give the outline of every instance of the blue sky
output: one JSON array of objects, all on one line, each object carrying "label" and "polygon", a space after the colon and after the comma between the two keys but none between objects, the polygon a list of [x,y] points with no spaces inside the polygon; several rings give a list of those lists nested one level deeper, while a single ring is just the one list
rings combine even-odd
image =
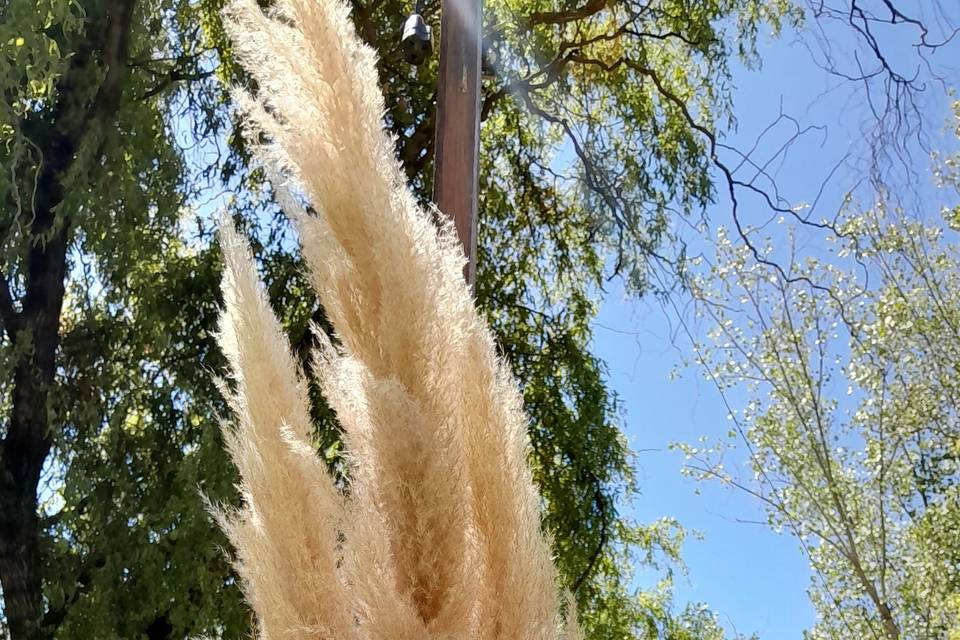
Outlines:
[{"label": "blue sky", "polygon": [[[766,520],[759,503],[745,493],[708,483],[697,483],[682,476],[683,454],[669,449],[671,441],[694,442],[700,435],[719,437],[731,427],[720,394],[697,370],[680,368],[681,378],[670,380],[670,373],[689,352],[689,342],[676,332],[675,320],[656,302],[631,298],[615,285],[608,293],[595,324],[595,353],[609,365],[609,386],[620,395],[626,413],[624,427],[631,446],[637,453],[637,474],[642,493],[628,511],[642,522],[669,515],[704,535],[703,540],[689,540],[683,553],[690,573],[677,579],[676,600],[706,602],[728,628],[747,634],[757,632],[763,640],[796,639],[816,621],[805,592],[812,574],[796,540],[786,534],[780,535],[754,522]],[[815,218],[834,214],[845,191],[864,177],[868,112],[862,86],[835,79],[818,67],[798,34],[788,33],[778,40],[766,39],[761,44],[762,70],[734,69],[735,109],[740,127],[724,141],[743,150],[752,146],[759,133],[776,119],[781,109],[804,125],[823,127],[800,138],[783,161],[771,164],[779,190],[791,203],[812,202],[837,163],[843,162],[823,191]],[[941,137],[949,106],[941,87],[931,84],[920,105],[936,143],[950,143]],[[880,33],[894,63],[908,76],[919,64],[905,29]],[[928,178],[928,155],[914,148],[913,166],[922,177],[913,196],[929,213],[936,194]],[[948,65],[960,59],[960,49],[955,42],[932,59],[955,86],[960,76]],[[783,122],[759,146],[759,157],[782,144],[790,136],[790,126]],[[708,210],[711,227],[730,224],[729,202],[722,200]],[[827,32],[838,44],[836,51],[852,51],[856,46],[848,29]],[[757,222],[766,218],[757,201],[745,200],[742,211],[747,220]],[[728,466],[746,461],[727,459]],[[642,574],[637,584],[649,586]]]},{"label": "blue sky", "polygon": [[641,523],[668,515],[704,535],[703,540],[689,539],[683,553],[690,573],[677,578],[675,589],[677,600],[706,602],[729,628],[745,633],[758,632],[763,639],[799,638],[801,630],[813,623],[813,613],[805,594],[810,572],[796,542],[787,535],[776,535],[762,525],[744,523],[737,520],[762,521],[765,517],[757,502],[747,495],[712,484],[697,483],[682,476],[683,455],[668,448],[671,441],[695,441],[699,435],[723,433],[729,428],[724,405],[715,389],[695,371],[688,371],[680,379],[670,380],[668,375],[681,356],[666,315],[655,303],[631,302],[614,293],[599,314],[595,329],[596,351],[609,367],[609,383],[620,395],[626,411],[625,429],[632,449],[637,452],[637,476],[642,493],[629,510]]}]

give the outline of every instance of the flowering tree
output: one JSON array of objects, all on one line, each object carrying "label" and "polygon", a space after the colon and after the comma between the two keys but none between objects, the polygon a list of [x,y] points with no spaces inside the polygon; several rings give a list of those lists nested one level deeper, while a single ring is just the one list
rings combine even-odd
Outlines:
[{"label": "flowering tree", "polygon": [[[828,249],[801,259],[797,232],[789,234],[788,251],[752,236],[758,253],[720,232],[717,262],[694,281],[701,312],[714,321],[713,344],[699,346],[699,358],[724,393],[738,386],[749,399],[742,411],[732,412],[731,440],[706,448],[686,446],[691,473],[738,486],[756,495],[767,507],[770,525],[798,536],[815,572],[809,594],[820,618],[810,638],[942,638],[959,632],[957,613],[960,602],[960,426],[960,249],[955,232],[960,228],[960,207],[943,209],[944,224],[932,224],[906,214],[880,192],[875,205],[863,213],[849,212],[820,228],[827,234]],[[724,453],[739,438],[750,452],[753,476],[747,480],[723,466]],[[958,191],[958,157],[938,158],[937,181],[952,194]]]}]

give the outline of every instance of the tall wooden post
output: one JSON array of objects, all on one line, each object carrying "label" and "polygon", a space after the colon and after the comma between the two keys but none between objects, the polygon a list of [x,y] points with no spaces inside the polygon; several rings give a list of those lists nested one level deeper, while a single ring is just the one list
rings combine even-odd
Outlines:
[{"label": "tall wooden post", "polygon": [[481,0],[442,0],[441,15],[438,93],[435,150],[434,201],[442,212],[452,218],[468,261],[464,274],[469,286],[474,285],[476,266],[476,242],[481,64]]}]

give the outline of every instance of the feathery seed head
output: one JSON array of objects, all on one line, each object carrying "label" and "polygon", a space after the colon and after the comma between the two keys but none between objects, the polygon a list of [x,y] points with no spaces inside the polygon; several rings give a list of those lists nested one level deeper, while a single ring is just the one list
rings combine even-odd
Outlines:
[{"label": "feathery seed head", "polygon": [[[462,275],[463,258],[449,224],[438,229],[406,188],[390,139],[382,128],[383,99],[378,88],[374,53],[358,39],[343,0],[281,0],[265,15],[255,0],[235,0],[227,9],[228,23],[239,57],[260,85],[258,98],[239,93],[236,100],[251,128],[271,141],[258,149],[288,214],[296,224],[316,292],[337,334],[339,348],[323,338],[315,359],[319,384],[341,423],[350,467],[349,495],[342,495],[314,450],[304,376],[269,305],[249,251],[226,219],[220,236],[226,261],[220,343],[228,358],[233,386],[226,390],[237,424],[227,428],[227,446],[241,474],[244,504],[240,511],[217,516],[237,550],[238,570],[264,640],[326,638],[333,640],[554,640],[579,638],[572,607],[565,623],[559,618],[555,572],[547,539],[540,530],[537,494],[526,461],[526,424],[516,382],[496,353],[492,336],[475,309]],[[310,216],[297,205],[306,198],[319,213]]]}]

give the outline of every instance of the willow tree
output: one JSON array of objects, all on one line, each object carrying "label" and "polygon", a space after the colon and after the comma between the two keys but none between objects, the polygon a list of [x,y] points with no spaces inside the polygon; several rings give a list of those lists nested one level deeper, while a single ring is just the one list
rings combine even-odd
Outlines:
[{"label": "willow tree", "polygon": [[[3,423],[0,462],[0,579],[4,592],[4,620],[14,639],[44,637],[180,637],[201,634],[240,637],[249,620],[195,488],[227,500],[236,474],[221,454],[214,416],[224,408],[205,371],[224,366],[212,345],[220,256],[210,245],[209,200],[226,185],[236,193],[230,207],[247,222],[269,289],[299,356],[310,352],[308,321],[325,319],[300,276],[269,191],[249,163],[241,133],[232,130],[225,92],[214,76],[244,85],[222,33],[218,2],[14,0],[0,7],[0,48],[5,63],[0,114],[3,277],[0,296]],[[716,633],[712,622],[693,613],[686,627],[672,617],[664,594],[632,598],[629,559],[678,558],[679,530],[669,521],[639,527],[616,512],[636,492],[615,399],[604,387],[603,365],[590,352],[590,322],[604,277],[620,273],[642,290],[647,260],[670,259],[667,220],[671,214],[694,215],[711,195],[707,157],[681,107],[720,129],[730,117],[727,64],[738,55],[753,61],[752,42],[764,24],[776,29],[788,6],[756,1],[586,3],[573,8],[540,1],[491,3],[485,29],[499,69],[484,93],[481,244],[477,297],[516,373],[524,381],[523,400],[531,416],[534,476],[545,496],[545,518],[559,552],[561,580],[576,593],[588,635]],[[430,190],[435,65],[416,71],[396,61],[396,29],[408,6],[386,0],[353,5],[358,33],[381,54],[377,72],[386,97],[386,125],[397,137],[397,154],[422,199]],[[339,445],[327,410],[317,405],[317,446],[336,469]],[[437,3],[427,3],[426,14],[436,22]]]},{"label": "willow tree", "polygon": [[[189,280],[209,266],[187,251],[178,226],[186,196],[197,188],[186,180],[184,156],[173,135],[171,113],[215,85],[213,75],[203,68],[199,16],[188,2],[91,1],[87,2],[9,2],[0,7],[0,47],[4,70],[0,84],[0,201],[3,262],[0,301],[4,333],[0,359],[4,419],[0,432],[0,571],[6,625],[13,639],[46,637],[66,619],[71,604],[90,598],[105,610],[137,611],[132,602],[119,606],[123,591],[105,586],[137,579],[143,565],[174,563],[174,572],[195,573],[155,533],[189,526],[193,487],[176,481],[174,464],[187,446],[200,443],[196,433],[182,439],[182,401],[174,391],[190,386],[191,372],[173,362],[205,348],[202,327],[204,297],[191,297]],[[134,637],[123,625],[86,612],[76,626]],[[195,91],[174,101],[170,87],[189,78]],[[158,582],[153,604],[137,619],[151,625],[163,588]],[[174,311],[173,297],[197,306],[189,317]],[[226,568],[211,554],[220,584]],[[216,598],[215,584],[196,598]]]}]

